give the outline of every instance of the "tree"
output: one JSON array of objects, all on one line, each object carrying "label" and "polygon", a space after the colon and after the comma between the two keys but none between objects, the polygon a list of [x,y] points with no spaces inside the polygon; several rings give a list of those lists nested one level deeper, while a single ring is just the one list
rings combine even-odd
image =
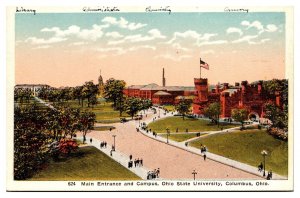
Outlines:
[{"label": "tree", "polygon": [[[82,100],[84,99],[87,99],[88,101],[88,107],[90,107],[91,102],[92,104],[96,104],[97,102],[98,101],[93,99],[96,98],[97,95],[99,90],[98,91],[98,86],[96,85],[91,81],[87,82],[85,82],[81,91],[82,96]],[[83,105],[83,101],[82,101],[82,105]]]},{"label": "tree", "polygon": [[271,103],[267,103],[265,106],[265,115],[264,117],[272,121],[272,127],[277,127],[275,128],[283,129],[287,131],[288,127],[288,121],[287,114],[274,104]]},{"label": "tree", "polygon": [[204,109],[204,115],[212,120],[212,122],[213,122],[219,126],[219,117],[221,113],[221,108],[219,103],[215,102],[215,103],[208,104],[210,105]]},{"label": "tree", "polygon": [[85,111],[81,113],[80,114],[78,122],[78,128],[83,134],[83,143],[85,143],[86,137],[87,132],[92,129],[93,129],[94,124],[96,120],[96,116],[93,112]]},{"label": "tree", "polygon": [[115,110],[119,110],[121,115],[121,113],[123,109],[123,104],[124,100],[123,91],[125,87],[126,84],[125,81],[121,80],[116,80],[112,78],[111,78],[107,80],[104,86],[104,97],[109,101],[113,102],[113,107]]},{"label": "tree", "polygon": [[151,100],[149,99],[142,99],[142,109],[140,110],[144,110],[145,112],[145,110],[150,108],[151,106],[152,108],[152,104],[153,105]]},{"label": "tree", "polygon": [[23,180],[27,178],[32,176],[35,172],[41,168],[48,158],[49,150],[48,144],[51,142],[51,138],[45,129],[45,123],[46,121],[42,112],[36,105],[28,105],[27,107],[23,108],[16,107],[14,114],[14,179],[19,180]]},{"label": "tree", "polygon": [[130,98],[126,98],[124,106],[125,106],[126,111],[132,118],[133,120],[133,117],[136,113],[142,109],[142,100],[140,98],[132,97],[128,97]]},{"label": "tree", "polygon": [[73,88],[72,89],[72,94],[71,94],[73,99],[77,99],[78,101],[79,106],[81,104],[82,94],[81,96],[82,90],[83,87],[81,86],[77,86]]},{"label": "tree", "polygon": [[188,100],[181,99],[179,103],[175,106],[175,109],[182,115],[183,121],[185,116],[185,115],[189,113],[191,105],[191,102]]},{"label": "tree", "polygon": [[243,129],[244,120],[245,121],[248,117],[248,111],[245,109],[232,109],[231,116],[235,121],[240,122],[241,122],[242,126]]}]

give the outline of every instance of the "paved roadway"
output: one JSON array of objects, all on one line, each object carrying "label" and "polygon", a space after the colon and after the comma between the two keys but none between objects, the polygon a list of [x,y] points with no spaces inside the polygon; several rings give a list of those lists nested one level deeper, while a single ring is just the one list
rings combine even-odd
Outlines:
[{"label": "paved roadway", "polygon": [[[144,163],[144,168],[151,171],[160,167],[161,177],[165,179],[192,179],[193,177],[192,173],[194,169],[197,172],[196,179],[263,179],[258,176],[232,167],[209,159],[205,161],[201,156],[150,138],[141,133],[136,131],[136,126],[138,125],[138,121],[130,121],[126,123],[106,124],[117,128],[111,131],[93,131],[87,134],[87,141],[91,136],[94,140],[101,141],[105,141],[110,145],[114,145],[112,135],[116,135],[116,150],[117,150],[128,156],[133,155],[133,160],[137,158],[142,158]],[[147,111],[147,118],[144,116],[143,120],[148,122],[158,115],[153,115],[151,111]],[[100,125],[105,127],[105,124]]]}]

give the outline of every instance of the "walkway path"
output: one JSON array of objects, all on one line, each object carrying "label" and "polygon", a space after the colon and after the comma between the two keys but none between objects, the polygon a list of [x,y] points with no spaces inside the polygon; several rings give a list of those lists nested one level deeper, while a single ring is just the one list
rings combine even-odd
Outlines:
[{"label": "walkway path", "polygon": [[[160,168],[162,178],[167,179],[193,179],[192,173],[194,169],[197,172],[196,179],[261,179],[260,176],[238,169],[210,159],[205,160],[196,152],[192,152],[187,150],[183,147],[166,144],[165,139],[156,140],[160,137],[154,138],[152,134],[144,132],[137,132],[135,127],[139,125],[139,121],[131,121],[126,123],[118,123],[112,124],[117,128],[112,131],[93,131],[88,134],[88,136],[93,138],[93,140],[104,141],[111,145],[113,144],[113,135],[116,135],[116,149],[120,151],[127,156],[132,155],[134,159],[143,158],[144,166],[145,170],[152,170]],[[144,115],[141,121],[147,123],[154,119],[152,118],[158,116],[151,111],[146,111],[147,117]],[[169,114],[165,115],[161,114],[161,118],[173,115]]]},{"label": "walkway path", "polygon": [[[139,158],[143,158],[144,166],[142,167],[129,169],[142,178],[145,179],[148,171],[160,168],[162,178],[167,179],[192,179],[193,177],[192,173],[194,169],[197,172],[196,179],[262,179],[261,175],[257,173],[257,169],[254,167],[219,156],[211,153],[207,153],[208,158],[204,161],[199,150],[192,147],[187,147],[182,143],[169,140],[168,144],[166,143],[166,139],[161,137],[155,137],[151,134],[144,131],[140,132],[136,132],[136,128],[139,124],[139,121],[131,121],[126,123],[121,123],[109,124],[117,127],[112,131],[92,131],[87,136],[87,140],[92,137],[93,141],[92,145],[99,149],[99,145],[101,141],[106,141],[110,145],[114,144],[112,135],[116,135],[115,143],[116,152],[113,152],[112,158],[122,165],[127,168],[129,158],[129,154],[133,156],[133,160]],[[146,112],[147,116],[144,115],[141,122],[146,122],[147,124],[153,120],[153,117],[159,117],[150,110]],[[107,149],[100,149],[110,157],[110,150],[111,146],[108,146]],[[169,113],[167,114],[161,114],[160,119],[166,117],[173,116]],[[273,179],[283,179],[283,178],[273,173]],[[41,100],[42,103],[51,108],[55,108],[54,107]]]},{"label": "walkway path", "polygon": [[[112,153],[112,155],[110,154],[111,152],[112,145],[107,144],[106,148],[100,148],[100,143],[102,142],[96,139],[93,139],[91,144],[89,141],[91,137],[90,136],[86,136],[87,142],[86,140],[87,145],[89,145],[93,146],[99,150],[104,153],[109,157],[111,158],[130,171],[134,173],[138,176],[144,180],[146,180],[148,171],[152,171],[153,170],[149,170],[144,167],[143,166],[139,167],[128,168],[129,156],[121,152],[120,150],[116,149]],[[77,136],[77,140],[78,139],[82,140],[82,136]]]},{"label": "walkway path", "polygon": [[[222,156],[218,155],[208,152],[206,152],[206,154],[207,158],[230,166],[258,176],[263,178],[262,174],[264,173],[258,171],[257,167],[250,166],[250,165],[226,158]],[[186,141],[181,142],[177,142],[169,139],[168,141],[169,143],[168,144],[187,151],[190,152],[194,153],[198,155],[203,156],[203,155],[200,150],[194,147],[185,146],[187,142],[191,142],[201,138],[201,136],[199,137],[192,138]],[[217,131],[201,132],[203,133],[207,133],[203,138],[208,137],[206,136],[222,133],[228,133],[236,131],[240,127],[234,127],[236,128],[232,128],[221,131]],[[148,133],[144,130],[140,129],[141,133],[151,138],[164,143],[167,143],[167,139],[163,137],[160,136],[154,137],[151,132],[148,132]],[[287,179],[286,177],[273,173],[273,180],[282,179]]]}]

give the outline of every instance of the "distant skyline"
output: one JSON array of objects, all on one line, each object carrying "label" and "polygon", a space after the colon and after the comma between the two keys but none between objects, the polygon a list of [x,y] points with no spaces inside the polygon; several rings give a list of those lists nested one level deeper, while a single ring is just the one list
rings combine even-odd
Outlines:
[{"label": "distant skyline", "polygon": [[105,82],[109,77],[125,80],[128,86],[133,85],[155,83],[161,85],[162,81],[162,68],[165,68],[166,85],[178,85],[193,86],[193,78],[199,78],[199,62],[200,58],[209,64],[210,70],[202,69],[202,77],[208,78],[210,84],[226,82],[232,83],[246,80],[250,82],[258,80],[267,80],[275,78],[285,78],[285,14],[280,12],[262,13],[222,13],[218,12],[192,13],[173,13],[169,14],[163,13],[117,13],[109,14],[89,13],[59,13],[15,14],[15,37],[16,41],[15,62],[16,84],[48,84],[55,87],[80,85],[87,81],[92,80],[96,83],[101,70]]}]

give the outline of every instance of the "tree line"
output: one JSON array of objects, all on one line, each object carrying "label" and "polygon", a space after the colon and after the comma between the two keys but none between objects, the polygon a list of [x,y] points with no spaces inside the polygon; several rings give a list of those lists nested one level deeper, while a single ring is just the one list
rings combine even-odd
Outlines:
[{"label": "tree line", "polygon": [[31,104],[24,107],[16,106],[14,109],[14,178],[17,180],[23,180],[32,176],[37,171],[42,168],[49,159],[50,158],[57,159],[62,155],[65,157],[69,155],[72,150],[76,150],[78,144],[71,138],[78,132],[82,132],[84,138],[83,141],[85,140],[86,133],[93,128],[95,121],[95,114],[88,111],[82,111],[68,107],[62,106],[56,106],[55,109],[47,108],[42,108],[35,104]]}]

